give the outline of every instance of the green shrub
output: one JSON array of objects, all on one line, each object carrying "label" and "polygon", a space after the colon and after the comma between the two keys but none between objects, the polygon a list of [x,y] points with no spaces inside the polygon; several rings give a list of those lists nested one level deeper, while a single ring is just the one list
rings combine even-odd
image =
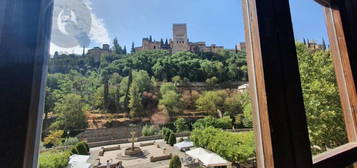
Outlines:
[{"label": "green shrub", "polygon": [[66,146],[70,146],[75,145],[79,142],[78,138],[74,137],[68,137],[70,138],[66,138],[62,145]]},{"label": "green shrub", "polygon": [[170,135],[174,132],[171,130],[167,131],[165,134],[164,141],[168,144],[169,139]]},{"label": "green shrub", "polygon": [[79,154],[79,152],[76,147],[75,145],[74,147],[72,147],[70,152],[72,153],[70,154]]},{"label": "green shrub", "polygon": [[89,145],[85,142],[83,142],[86,148],[88,153],[89,153],[90,149]]},{"label": "green shrub", "polygon": [[207,116],[207,117],[198,120],[193,124],[193,128],[196,129],[201,129],[209,127],[221,128],[222,129],[231,129],[232,127],[232,119],[228,116],[226,116],[222,118],[218,118],[218,119],[211,116]]},{"label": "green shrub", "polygon": [[62,152],[58,151],[48,151],[50,152],[46,152],[40,153],[39,160],[39,168],[65,168],[67,165],[69,160],[70,154],[71,156],[70,152],[66,151]]},{"label": "green shrub", "polygon": [[84,142],[79,142],[81,143],[77,143],[75,147],[77,150],[79,155],[88,155],[89,153],[89,148],[88,148],[86,143]]},{"label": "green shrub", "polygon": [[155,126],[151,126],[145,125],[142,129],[142,135],[145,136],[150,136],[155,135],[156,131],[154,127]]},{"label": "green shrub", "polygon": [[208,116],[202,119],[198,119],[193,125],[194,130],[195,129],[200,128],[202,129],[208,127],[214,127],[216,120],[215,118],[211,116]]},{"label": "green shrub", "polygon": [[240,162],[246,162],[250,158],[255,156],[255,145],[254,136],[253,132],[249,132],[235,133],[225,131],[211,127],[203,129],[195,129],[192,133],[190,138],[194,142],[196,146],[202,147],[210,150],[218,154],[228,160],[235,163]]},{"label": "green shrub", "polygon": [[169,136],[168,143],[169,144],[172,146],[175,144],[176,144],[176,137],[174,133],[172,131]]},{"label": "green shrub", "polygon": [[166,137],[165,136],[168,131],[170,131],[170,129],[165,127],[161,129],[161,133],[162,137]]},{"label": "green shrub", "polygon": [[186,120],[184,118],[180,118],[176,120],[174,124],[176,128],[177,133],[178,132],[181,132],[187,130],[189,130],[189,125],[188,127]]},{"label": "green shrub", "polygon": [[181,162],[179,157],[175,155],[176,156],[172,157],[169,164],[169,168],[181,168]]},{"label": "green shrub", "polygon": [[215,125],[216,128],[227,129],[231,129],[232,127],[232,120],[229,116],[225,116],[225,117],[217,119],[214,125]]},{"label": "green shrub", "polygon": [[48,148],[52,147],[53,146],[59,146],[61,143],[61,138],[64,133],[64,131],[62,130],[57,130],[55,131],[50,131],[50,134],[45,138],[44,139],[44,145]]}]

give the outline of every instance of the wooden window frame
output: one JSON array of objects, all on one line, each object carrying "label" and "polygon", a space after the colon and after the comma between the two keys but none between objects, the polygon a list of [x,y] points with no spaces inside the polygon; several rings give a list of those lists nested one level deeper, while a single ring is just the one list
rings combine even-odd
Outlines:
[{"label": "wooden window frame", "polygon": [[318,155],[312,158],[308,136],[306,119],[299,77],[295,47],[288,0],[243,0],[243,7],[247,48],[247,58],[249,73],[250,92],[252,99],[254,123],[257,146],[257,163],[259,168],[287,167],[292,168],[328,168],[345,167],[357,161],[357,98],[354,80],[357,80],[357,64],[356,60],[357,54],[357,11],[357,3],[352,0],[315,0],[324,6],[328,32],[339,91],[349,143],[327,152]]}]

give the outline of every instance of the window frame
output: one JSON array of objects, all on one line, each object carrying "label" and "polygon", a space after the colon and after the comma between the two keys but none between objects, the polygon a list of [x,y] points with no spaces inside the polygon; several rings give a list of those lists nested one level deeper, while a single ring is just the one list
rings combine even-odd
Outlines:
[{"label": "window frame", "polygon": [[[356,35],[357,23],[357,12],[352,9],[357,9],[357,4],[351,0],[315,0],[325,7],[326,22],[336,74],[341,101],[349,143],[327,152],[318,155],[312,158],[309,143],[294,142],[294,138],[299,137],[299,141],[304,141],[308,138],[307,131],[306,117],[301,96],[301,88],[293,85],[301,85],[299,80],[292,82],[287,82],[287,76],[291,75],[297,77],[299,77],[297,64],[296,53],[291,49],[295,49],[295,45],[292,41],[293,37],[290,13],[288,0],[243,0],[243,7],[247,47],[247,59],[249,72],[250,90],[253,108],[254,125],[256,134],[257,149],[257,162],[259,168],[286,167],[292,168],[305,167],[316,167],[331,168],[347,166],[357,161],[357,158],[352,157],[357,155],[357,98],[355,85],[357,66],[356,57],[357,51],[352,49],[357,47]],[[299,90],[289,96],[296,96],[295,105],[290,102],[281,101],[280,96],[273,92],[279,92],[281,97],[289,94],[287,90],[292,87]],[[276,70],[268,59],[284,60],[282,53],[289,57],[290,65],[293,61],[293,67],[286,68],[287,61],[277,62],[276,66],[281,68]],[[276,116],[281,115],[286,115],[289,117],[285,118],[289,129],[279,128],[280,121],[276,121]],[[292,146],[285,146],[280,144],[282,139],[286,141],[291,141]],[[272,83],[278,85],[283,86],[281,90],[273,90]],[[301,116],[295,119],[302,123],[295,123],[289,116]],[[279,111],[279,103],[284,103],[284,110]],[[293,55],[284,52],[287,47]],[[295,136],[291,133],[301,133],[302,136]],[[292,156],[294,158],[286,163],[286,159]],[[299,108],[300,110],[296,111],[288,107]],[[281,52],[274,52],[274,50],[280,48]],[[267,43],[270,39],[273,43]],[[280,101],[274,101],[277,97]],[[284,156],[280,155],[284,150]],[[267,37],[267,33],[272,34]]]}]

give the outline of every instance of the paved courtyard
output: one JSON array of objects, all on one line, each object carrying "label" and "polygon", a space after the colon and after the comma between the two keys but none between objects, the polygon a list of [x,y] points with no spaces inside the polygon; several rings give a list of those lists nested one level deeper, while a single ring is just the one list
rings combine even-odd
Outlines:
[{"label": "paved courtyard", "polygon": [[[121,149],[122,150],[109,151],[104,153],[104,156],[97,156],[102,164],[105,164],[107,160],[112,160],[113,164],[119,161],[122,161],[125,168],[168,168],[170,160],[159,161],[155,162],[150,162],[150,157],[152,156],[157,157],[155,156],[160,156],[166,154],[172,153],[172,156],[177,155],[181,158],[185,156],[185,153],[178,150],[168,145],[162,140],[157,140],[155,141],[155,145],[146,146],[141,148],[144,152],[144,156],[140,157],[133,158],[129,158],[121,157],[125,149],[131,146],[131,143],[121,144],[120,143]],[[96,156],[100,149],[100,147],[95,147],[97,148],[91,148],[91,154]],[[152,142],[154,141],[146,141],[144,142],[139,142],[141,143]],[[139,146],[139,144],[140,143],[135,143],[135,146]],[[115,145],[110,145],[108,146],[104,146],[107,147],[113,146]],[[160,148],[157,147],[157,144],[159,144]],[[164,154],[164,148],[166,149]]]}]

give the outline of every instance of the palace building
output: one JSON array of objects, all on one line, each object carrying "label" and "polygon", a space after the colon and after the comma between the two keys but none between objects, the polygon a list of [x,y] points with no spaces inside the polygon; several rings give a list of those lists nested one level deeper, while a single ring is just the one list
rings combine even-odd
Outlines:
[{"label": "palace building", "polygon": [[218,46],[214,44],[207,46],[205,42],[190,42],[188,36],[187,29],[187,25],[185,24],[173,24],[173,35],[172,39],[164,41],[162,38],[161,41],[157,41],[153,40],[151,36],[148,38],[143,38],[141,47],[137,47],[136,46],[135,51],[143,51],[159,49],[162,50],[166,50],[170,52],[175,53],[183,51],[188,51],[196,53],[205,52],[216,52],[220,50],[223,50],[225,48],[222,46]]}]

